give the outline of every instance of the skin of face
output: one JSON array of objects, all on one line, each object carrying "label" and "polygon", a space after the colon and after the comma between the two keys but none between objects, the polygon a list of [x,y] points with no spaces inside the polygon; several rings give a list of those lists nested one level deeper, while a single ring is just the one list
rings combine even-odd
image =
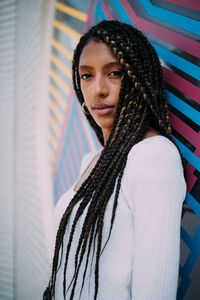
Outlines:
[{"label": "skin of face", "polygon": [[[81,89],[86,105],[91,115],[95,121],[101,128],[103,133],[104,139],[104,144],[105,144],[110,134],[114,120],[119,99],[119,95],[121,86],[122,71],[122,67],[115,56],[111,51],[108,45],[102,42],[98,42],[90,41],[83,49],[80,57],[79,66],[79,73],[80,77]],[[102,107],[103,103],[105,107]],[[98,106],[100,103],[100,107]]]}]

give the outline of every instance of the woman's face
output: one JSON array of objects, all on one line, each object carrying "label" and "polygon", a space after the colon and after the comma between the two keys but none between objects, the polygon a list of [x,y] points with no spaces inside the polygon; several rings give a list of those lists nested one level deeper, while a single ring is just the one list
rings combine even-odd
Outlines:
[{"label": "woman's face", "polygon": [[106,142],[110,134],[115,116],[118,102],[119,100],[119,94],[121,86],[122,68],[121,64],[119,63],[117,59],[111,51],[108,45],[102,42],[98,42],[90,41],[83,49],[80,57],[79,68],[79,72],[81,83],[81,88],[85,103],[91,115],[95,121],[102,129],[104,138],[104,142]]}]

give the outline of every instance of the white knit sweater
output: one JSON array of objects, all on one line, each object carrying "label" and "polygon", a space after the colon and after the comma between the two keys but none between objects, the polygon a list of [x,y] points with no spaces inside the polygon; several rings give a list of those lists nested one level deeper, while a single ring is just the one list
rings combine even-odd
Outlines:
[{"label": "white knit sweater", "polygon": [[[99,282],[99,290],[97,299],[102,300],[176,300],[180,251],[180,231],[182,206],[186,193],[186,184],[183,174],[183,169],[179,153],[175,145],[165,137],[160,135],[147,138],[132,147],[129,153],[121,184],[115,220],[110,239],[100,259]],[[85,212],[79,220],[72,245],[67,270],[67,287],[73,274],[75,252],[85,216]],[[69,202],[75,194],[74,189],[79,177],[71,188],[61,197],[56,206],[55,213],[56,229],[58,228],[59,222]],[[80,300],[94,300],[94,267],[89,281],[89,267]],[[105,214],[102,245],[104,245],[110,229],[110,222],[114,197],[112,196],[109,201]],[[63,260],[57,275],[55,300],[63,299]],[[97,152],[91,152],[83,158],[80,175],[82,174]],[[64,240],[64,253],[65,253],[67,241],[72,223],[77,207],[75,207],[70,217]],[[85,264],[84,258],[73,300],[78,300],[82,276]],[[66,298],[68,300],[70,295],[68,292]]]}]

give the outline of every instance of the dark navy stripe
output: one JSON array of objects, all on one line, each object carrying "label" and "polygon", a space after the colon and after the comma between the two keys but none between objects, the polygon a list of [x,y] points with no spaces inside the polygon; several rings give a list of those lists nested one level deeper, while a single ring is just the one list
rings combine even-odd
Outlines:
[{"label": "dark navy stripe", "polygon": [[187,32],[195,34],[199,37],[200,27],[200,23],[197,21],[186,17],[176,13],[168,11],[164,9],[157,7],[152,4],[150,0],[140,0],[140,1],[143,5],[145,9],[149,14],[150,15],[157,20],[161,20],[165,22],[167,24],[171,24],[177,28],[179,31],[179,28]]},{"label": "dark navy stripe", "polygon": [[[200,81],[199,81],[195,78],[191,76],[187,73],[184,72],[184,71],[177,68],[173,65],[172,65],[167,62],[163,60],[162,59],[161,64],[171,71],[175,73],[189,82],[190,82],[198,87],[200,87]],[[185,69],[185,71],[188,71],[188,69]]]},{"label": "dark navy stripe", "polygon": [[174,137],[175,140],[184,158],[195,168],[200,172],[200,158],[194,153],[185,145],[179,141],[179,140]]},{"label": "dark navy stripe", "polygon": [[[195,10],[191,9],[181,6],[171,3],[159,0],[151,0],[152,4],[159,7],[176,13],[192,19],[199,20],[200,20],[200,14],[198,10]],[[181,2],[180,3],[181,5]]]},{"label": "dark navy stripe", "polygon": [[179,110],[175,107],[168,103],[169,108],[170,112],[171,112],[175,115],[186,124],[193,130],[198,133],[199,133],[200,129],[200,125],[197,124],[191,120],[189,116],[186,115]]},{"label": "dark navy stripe", "polygon": [[172,93],[177,97],[181,99],[183,102],[187,103],[197,111],[200,112],[200,104],[195,101],[191,98],[182,93],[182,92],[178,90],[174,87],[167,83],[166,84],[167,90]]},{"label": "dark navy stripe", "polygon": [[194,147],[196,146],[194,146],[180,134],[173,128],[172,129],[172,133],[175,138],[176,138],[182,143],[186,146],[193,152],[194,152],[196,148]]},{"label": "dark navy stripe", "polygon": [[189,105],[181,100],[181,99],[177,97],[173,94],[168,91],[167,92],[167,99],[169,104],[170,104],[178,110],[182,112],[185,116],[187,115],[192,121],[198,125],[200,125],[200,113],[193,108]]},{"label": "dark navy stripe", "polygon": [[200,67],[200,62],[199,58],[196,57],[186,52],[181,50],[178,48],[176,48],[172,45],[151,35],[146,33],[142,31],[143,33],[148,39],[152,44],[154,43],[169,51],[170,52],[172,52],[178,56],[186,60],[199,67]]}]

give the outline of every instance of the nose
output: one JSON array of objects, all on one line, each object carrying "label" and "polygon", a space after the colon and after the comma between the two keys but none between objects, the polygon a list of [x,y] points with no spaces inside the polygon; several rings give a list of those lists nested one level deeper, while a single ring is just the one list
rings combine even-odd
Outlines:
[{"label": "nose", "polygon": [[108,94],[108,88],[106,80],[103,75],[96,75],[93,82],[92,93],[93,97],[105,98]]}]

